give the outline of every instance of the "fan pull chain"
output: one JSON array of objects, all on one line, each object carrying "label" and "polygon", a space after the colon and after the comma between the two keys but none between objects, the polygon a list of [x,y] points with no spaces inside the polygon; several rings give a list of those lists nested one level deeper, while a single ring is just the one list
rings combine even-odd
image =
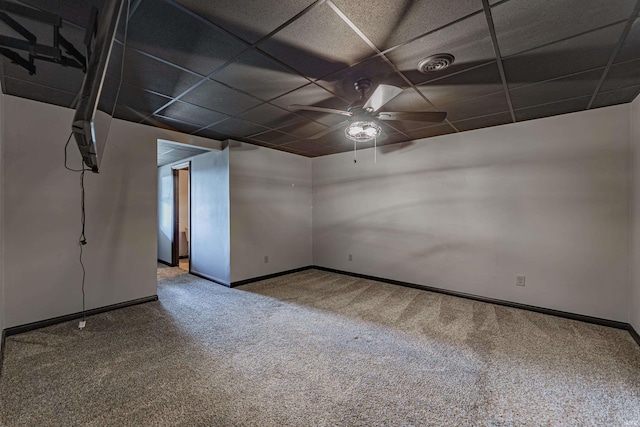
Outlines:
[{"label": "fan pull chain", "polygon": [[357,149],[356,145],[356,141],[354,139],[354,163],[357,163],[356,156]]},{"label": "fan pull chain", "polygon": [[377,136],[374,136],[374,163],[377,163]]}]

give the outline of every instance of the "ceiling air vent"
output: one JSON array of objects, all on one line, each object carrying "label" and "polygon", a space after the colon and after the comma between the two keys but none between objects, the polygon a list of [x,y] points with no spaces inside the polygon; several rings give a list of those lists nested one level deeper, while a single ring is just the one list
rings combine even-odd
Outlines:
[{"label": "ceiling air vent", "polygon": [[426,74],[427,73],[439,71],[443,70],[449,67],[453,63],[455,59],[453,55],[444,53],[433,55],[419,61],[417,69],[419,71]]}]

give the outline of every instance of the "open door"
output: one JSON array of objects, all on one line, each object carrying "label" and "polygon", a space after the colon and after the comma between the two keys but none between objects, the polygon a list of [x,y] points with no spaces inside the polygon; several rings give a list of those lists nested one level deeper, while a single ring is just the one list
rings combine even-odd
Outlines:
[{"label": "open door", "polygon": [[191,237],[190,233],[191,214],[191,173],[190,162],[189,162],[172,167],[173,185],[173,192],[174,196],[173,205],[174,219],[173,223],[172,254],[172,264],[190,272]]}]

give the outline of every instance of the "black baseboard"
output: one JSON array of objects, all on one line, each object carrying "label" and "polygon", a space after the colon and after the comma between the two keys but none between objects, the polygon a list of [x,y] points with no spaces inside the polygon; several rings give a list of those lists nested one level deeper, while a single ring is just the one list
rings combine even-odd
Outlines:
[{"label": "black baseboard", "polygon": [[231,283],[230,287],[234,288],[235,287],[259,281],[273,278],[289,274],[298,272],[303,271],[314,268],[312,265],[303,267],[271,274],[252,278],[234,282]]},{"label": "black baseboard", "polygon": [[226,287],[231,287],[230,284],[214,277],[205,274],[190,270],[189,273],[190,274],[207,280]]},{"label": "black baseboard", "polygon": [[163,261],[165,260],[158,259],[157,262],[168,266],[171,267],[176,267],[177,265],[172,264],[169,262]]},{"label": "black baseboard", "polygon": [[640,346],[640,335],[634,328],[631,324],[628,324],[628,330],[631,335],[639,346]]},{"label": "black baseboard", "polygon": [[0,347],[0,378],[2,378],[3,366],[4,357],[5,345],[5,339],[6,335],[5,330],[1,330]]},{"label": "black baseboard", "polygon": [[319,266],[314,266],[315,269],[371,280],[397,285],[419,289],[442,294],[474,300],[498,305],[541,313],[600,325],[614,328],[628,330],[630,325],[627,323],[572,313],[540,307],[486,297],[454,291],[422,285],[405,282],[361,274],[338,270]]},{"label": "black baseboard", "polygon": [[[83,312],[79,312],[70,314],[35,322],[30,323],[23,325],[6,328],[3,332],[3,336],[10,336],[61,323],[82,318],[83,316]],[[146,297],[115,304],[84,311],[84,316],[90,316],[114,310],[159,300],[157,295]]]}]

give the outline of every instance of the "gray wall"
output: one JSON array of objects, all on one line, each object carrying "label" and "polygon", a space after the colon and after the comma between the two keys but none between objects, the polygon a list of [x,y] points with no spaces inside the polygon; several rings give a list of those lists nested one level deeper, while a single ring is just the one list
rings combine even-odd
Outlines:
[{"label": "gray wall", "polygon": [[[311,171],[311,159],[296,155],[232,141],[230,156],[231,240],[231,281],[233,282],[312,265],[312,221],[311,208],[312,194]],[[269,256],[269,263],[264,262],[264,256]]]},{"label": "gray wall", "polygon": [[[628,159],[629,123],[628,105],[618,106],[428,139],[378,157],[374,165],[372,149],[359,151],[357,165],[351,152],[313,159],[313,258],[316,265],[452,290],[620,321],[628,321],[629,170]],[[526,287],[515,287],[515,274],[526,274]]]},{"label": "gray wall", "polygon": [[[66,171],[63,166],[63,148],[70,132],[73,110],[4,95],[5,121],[5,175],[12,178],[5,181],[3,191],[5,198],[5,296],[6,318],[5,328],[81,311],[81,270],[79,265],[77,240],[80,230],[80,205],[79,174]],[[84,259],[87,270],[86,299],[88,309],[126,301],[156,294],[157,177],[156,140],[160,138],[187,143],[216,145],[220,143],[165,130],[118,120],[113,120],[100,175],[89,173],[85,176],[88,238]],[[73,142],[69,146],[69,163],[76,168],[80,163],[80,157]]]},{"label": "gray wall", "polygon": [[226,147],[223,151],[204,154],[191,158],[191,223],[192,233],[191,242],[190,267],[193,272],[226,284],[230,283],[230,260],[229,187],[229,151]]},{"label": "gray wall", "polygon": [[[4,96],[0,89],[0,333],[5,329],[5,298],[4,293],[5,289],[4,282],[4,275],[5,271],[4,264],[4,210]],[[2,351],[2,341],[0,338],[0,355]]]},{"label": "gray wall", "polygon": [[630,305],[630,317],[629,321],[636,331],[640,332],[640,98],[637,98],[631,105],[631,149],[632,153],[631,158],[632,165],[631,206],[631,225],[632,231],[631,254],[631,268]]},{"label": "gray wall", "polygon": [[158,194],[157,198],[158,202],[158,213],[157,256],[158,260],[171,264],[172,260],[172,250],[173,228],[174,224],[173,215],[174,198],[173,177],[171,165],[167,165],[158,168],[158,185],[157,183]]}]

